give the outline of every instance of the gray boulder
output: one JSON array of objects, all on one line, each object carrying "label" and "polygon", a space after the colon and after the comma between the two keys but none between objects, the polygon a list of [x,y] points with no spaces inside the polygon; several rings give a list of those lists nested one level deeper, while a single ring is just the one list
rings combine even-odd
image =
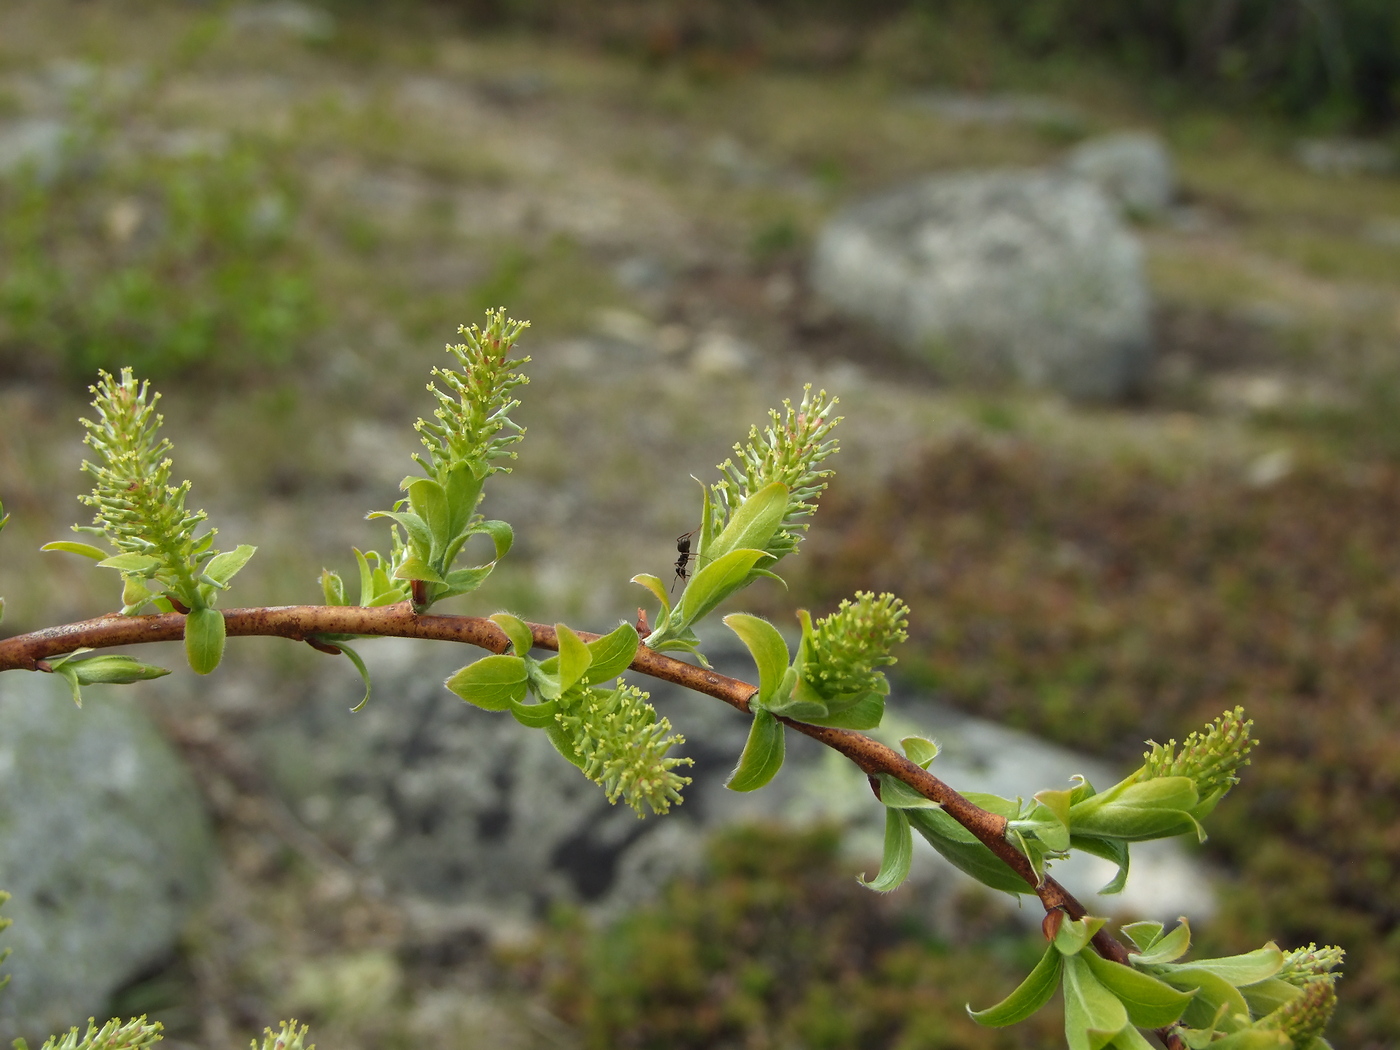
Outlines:
[{"label": "gray boulder", "polygon": [[1124,132],[1093,138],[1077,146],[1066,158],[1065,167],[1068,172],[1092,181],[1117,202],[1127,215],[1136,218],[1153,219],[1161,216],[1171,207],[1176,195],[1176,181],[1170,154],[1159,136],[1144,132]]},{"label": "gray boulder", "polygon": [[1132,391],[1145,377],[1151,358],[1149,300],[1140,245],[1123,224],[1113,203],[1090,181],[1059,172],[1001,171],[932,177],[855,204],[831,219],[818,239],[811,272],[814,289],[839,310],[883,329],[915,356],[955,378],[991,379],[1008,377],[1085,399],[1113,399]]},{"label": "gray boulder", "polygon": [[128,696],[105,697],[99,688],[86,689],[83,709],[76,708],[67,687],[56,676],[10,672],[0,676],[0,886],[14,896],[0,913],[15,923],[0,938],[14,952],[3,968],[13,979],[0,998],[0,1042],[22,1035],[32,1041],[103,1014],[112,992],[171,951],[191,910],[205,890],[214,845],[195,784],[180,758]]}]

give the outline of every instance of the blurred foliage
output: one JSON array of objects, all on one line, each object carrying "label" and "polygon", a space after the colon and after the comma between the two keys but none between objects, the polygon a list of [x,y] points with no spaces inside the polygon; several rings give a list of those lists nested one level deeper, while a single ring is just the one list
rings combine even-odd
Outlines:
[{"label": "blurred foliage", "polygon": [[0,183],[0,366],[7,372],[89,378],[99,368],[134,367],[141,375],[156,378],[199,370],[228,377],[289,360],[318,318],[308,254],[294,237],[301,192],[291,167],[269,146],[249,140],[137,151],[108,133],[72,134],[61,169],[54,173],[31,172]]},{"label": "blurred foliage", "polygon": [[[1169,94],[1183,90],[1213,100],[1265,106],[1287,114],[1360,121],[1372,125],[1393,122],[1400,110],[1400,8],[1390,0],[1133,0],[1111,4],[1087,0],[635,0],[593,0],[587,3],[563,3],[558,0],[438,0],[430,6],[446,8],[474,26],[510,26],[557,32],[640,53],[654,60],[682,59],[701,71],[719,72],[764,61],[807,67],[831,67],[866,59],[895,74],[926,81],[962,80],[969,89],[983,88],[994,67],[1021,59],[1094,58],[1154,81]],[[364,0],[340,0],[347,8],[362,5]]]},{"label": "blurred foliage", "polygon": [[1046,1046],[1055,1043],[1062,1025],[1055,1008],[1012,1030],[981,1029],[965,1015],[964,1004],[984,1005],[1015,985],[1043,946],[1043,940],[1016,927],[978,926],[976,899],[962,902],[969,943],[953,946],[933,939],[910,891],[883,897],[859,886],[849,863],[839,859],[840,832],[829,828],[800,832],[754,827],[724,831],[711,841],[705,874],[670,884],[659,902],[635,910],[606,928],[593,929],[577,915],[561,920],[537,948],[516,962],[521,973],[547,993],[554,1011],[579,1029],[586,1045],[601,1050],[687,1050],[718,1046],[785,1047],[923,1050]]},{"label": "blurred foliage", "polygon": [[1007,434],[989,446],[964,440],[938,449],[871,500],[854,501],[834,485],[808,565],[804,596],[820,607],[855,586],[898,587],[913,609],[900,668],[948,702],[1068,744],[1132,760],[1144,738],[1164,741],[1238,702],[1255,718],[1261,745],[1233,798],[1212,817],[1208,849],[1236,873],[1204,948],[1227,948],[1273,936],[1286,948],[1313,941],[1346,944],[1350,957],[1334,1031],[1339,1046],[1388,1045],[1400,1028],[1400,879],[1400,650],[1400,552],[1394,537],[1400,514],[1400,470],[1391,465],[1301,465],[1265,486],[1220,469],[1174,478],[1144,464],[1068,460]]}]

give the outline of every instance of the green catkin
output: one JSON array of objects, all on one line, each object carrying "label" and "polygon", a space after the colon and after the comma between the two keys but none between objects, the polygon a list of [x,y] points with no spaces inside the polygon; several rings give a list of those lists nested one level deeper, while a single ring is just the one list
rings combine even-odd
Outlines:
[{"label": "green catkin", "polygon": [[813,629],[810,656],[804,675],[822,694],[831,697],[874,689],[882,675],[877,668],[897,662],[888,652],[893,646],[906,640],[907,606],[892,594],[884,593],[877,598],[873,592],[857,592],[854,603],[848,599],[842,601],[836,612],[816,622]]},{"label": "green catkin", "polygon": [[788,506],[782,524],[766,550],[775,559],[794,552],[809,523],[804,520],[815,512],[816,502],[833,470],[818,468],[821,463],[840,449],[837,440],[829,436],[842,417],[830,417],[838,398],[829,398],[824,390],[813,396],[809,384],[797,409],[785,398],[782,415],[775,409],[770,409],[770,425],[760,433],[756,425],[750,428],[748,444],[733,446],[739,460],[727,459],[717,467],[724,476],[710,488],[714,530],[717,534],[749,496],[776,481],[788,488]]},{"label": "green catkin", "polygon": [[649,694],[629,685],[619,683],[612,691],[577,686],[560,698],[564,711],[556,716],[589,779],[603,787],[611,804],[623,800],[642,817],[644,804],[659,816],[668,812],[672,804],[681,804],[680,789],[692,781],[674,771],[677,766],[693,764],[690,758],[669,758],[666,753],[674,746],[685,742],[681,734],[672,734],[668,719],[658,718],[655,710],[648,702]]},{"label": "green catkin", "polygon": [[434,412],[435,422],[419,419],[415,425],[428,452],[427,460],[417,453],[414,458],[428,475],[443,483],[450,467],[466,463],[477,478],[508,469],[493,462],[517,455],[508,447],[524,438],[524,429],[513,422],[507,414],[520,404],[509,396],[511,391],[529,381],[527,377],[511,370],[528,362],[530,358],[509,359],[510,351],[529,323],[508,318],[503,310],[488,310],[485,330],[476,325],[458,327],[465,342],[446,347],[460,362],[461,371],[434,368],[432,374],[451,390],[449,394],[430,382],[427,387],[439,403]]},{"label": "green catkin", "polygon": [[1238,706],[1231,711],[1225,712],[1201,731],[1192,732],[1180,746],[1173,739],[1164,745],[1152,742],[1150,751],[1144,753],[1144,766],[1139,776],[1142,780],[1173,776],[1185,776],[1195,781],[1199,796],[1204,799],[1239,782],[1237,771],[1241,766],[1249,764],[1248,756],[1255,742],[1248,737],[1253,723],[1244,717],[1244,709]]}]

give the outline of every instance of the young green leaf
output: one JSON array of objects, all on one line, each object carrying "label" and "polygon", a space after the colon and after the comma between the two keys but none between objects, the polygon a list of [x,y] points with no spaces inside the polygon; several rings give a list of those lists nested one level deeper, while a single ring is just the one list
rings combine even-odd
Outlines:
[{"label": "young green leaf", "polygon": [[728,597],[747,583],[754,564],[767,556],[762,550],[743,548],[731,551],[707,564],[692,577],[682,597],[679,608],[680,622],[686,626],[695,624]]},{"label": "young green leaf", "polygon": [[559,647],[558,664],[558,673],[561,692],[566,692],[582,680],[589,670],[593,659],[592,653],[579,636],[563,623],[556,623],[555,628]]},{"label": "young green leaf", "polygon": [[372,685],[370,676],[366,665],[357,652],[343,641],[334,643],[341,653],[347,657],[360,675],[365,685],[365,693],[359,702],[349,710],[353,713],[358,713],[366,706],[370,698]]},{"label": "young green leaf", "polygon": [[969,832],[939,808],[906,810],[913,829],[919,832],[934,849],[960,870],[990,888],[1017,895],[1034,893],[1033,888]]},{"label": "young green leaf", "polygon": [[617,677],[627,670],[635,656],[640,643],[636,630],[632,625],[624,623],[610,633],[586,644],[592,658],[587,672],[590,682],[601,684]]},{"label": "young green leaf", "polygon": [[1129,1022],[1126,1009],[1116,996],[1098,981],[1081,953],[1065,957],[1063,977],[1066,1039],[1071,1050],[1103,1050]]},{"label": "young green leaf", "polygon": [[221,661],[224,649],[226,628],[223,615],[216,610],[206,607],[191,610],[185,621],[185,648],[190,667],[198,674],[210,674]]},{"label": "young green leaf", "polygon": [[533,636],[528,624],[519,618],[503,612],[494,614],[489,618],[497,624],[508,637],[517,656],[527,656],[533,646]]},{"label": "young green leaf", "polygon": [[763,552],[780,526],[787,510],[788,498],[788,487],[775,481],[756,491],[741,503],[731,516],[726,527],[699,553],[715,560],[740,549],[756,549]]},{"label": "young green leaf", "polygon": [[631,578],[630,582],[638,584],[649,590],[658,598],[662,608],[662,617],[668,619],[671,609],[668,592],[664,583],[657,577],[651,574],[638,574]]},{"label": "young green leaf", "polygon": [[765,620],[748,614],[736,613],[725,617],[723,621],[746,645],[757,667],[759,680],[758,706],[767,707],[780,706],[787,698],[778,694],[789,666],[789,654],[787,646],[778,630]]},{"label": "young green leaf", "polygon": [[513,543],[513,529],[507,522],[496,520],[485,520],[480,522],[470,530],[472,534],[484,534],[490,536],[494,546],[496,562],[504,558],[511,548]]},{"label": "young green leaf", "polygon": [[900,743],[908,759],[923,768],[927,770],[939,753],[941,747],[937,742],[921,737],[912,736],[902,738]]},{"label": "young green leaf", "polygon": [[521,703],[526,695],[527,674],[524,659],[510,655],[490,655],[482,658],[456,672],[446,680],[446,687],[467,702],[489,711],[500,711],[510,709],[513,703]]},{"label": "young green leaf", "polygon": [[167,669],[139,661],[132,657],[118,654],[112,654],[67,662],[64,668],[74,673],[79,684],[128,684],[162,677],[170,673]]},{"label": "young green leaf", "polygon": [[1101,984],[1117,997],[1127,1011],[1130,1021],[1138,1027],[1153,1029],[1167,1026],[1177,1021],[1194,996],[1193,992],[1179,990],[1150,975],[1104,958],[1093,952],[1083,952],[1080,957],[1085,960]]},{"label": "young green leaf", "polygon": [[89,544],[73,541],[54,541],[41,546],[40,551],[57,551],[73,553],[99,561],[105,560],[110,555],[99,548]]},{"label": "young green leaf", "polygon": [[815,725],[861,731],[877,728],[882,722],[885,709],[885,692],[889,687],[885,683],[885,690],[866,693],[855,703],[843,706],[838,710],[829,713],[825,716],[810,717],[803,720]]},{"label": "young green leaf", "polygon": [[874,882],[867,882],[862,875],[857,878],[861,884],[878,892],[890,892],[898,888],[907,878],[911,866],[913,850],[913,839],[908,819],[903,812],[894,808],[887,808],[883,851],[880,869]]},{"label": "young green leaf", "polygon": [[1189,950],[1191,941],[1189,922],[1183,917],[1178,920],[1178,924],[1169,934],[1162,935],[1162,925],[1157,923],[1136,923],[1122,929],[1133,939],[1135,944],[1143,945],[1143,937],[1148,938],[1146,946],[1134,959],[1136,965],[1151,965],[1174,962]]},{"label": "young green leaf", "polygon": [[981,1025],[992,1027],[1004,1027],[1018,1023],[1030,1017],[1047,1003],[1060,983],[1064,956],[1050,945],[1029,975],[1008,997],[995,1005],[980,1011],[973,1011],[969,1005],[967,1010],[971,1018]]},{"label": "young green leaf", "polygon": [[255,546],[244,544],[231,551],[220,553],[213,558],[204,569],[203,575],[222,587],[227,585],[233,576],[243,568],[257,550]]},{"label": "young green leaf", "polygon": [[745,792],[755,790],[764,786],[777,774],[784,761],[784,727],[771,712],[760,708],[754,711],[753,721],[747,741],[737,766],[725,785],[731,790]]},{"label": "young green leaf", "polygon": [[343,580],[338,574],[328,569],[323,568],[320,581],[327,606],[343,606],[347,605]]},{"label": "young green leaf", "polygon": [[939,808],[940,804],[919,793],[896,777],[886,774],[878,774],[877,779],[880,785],[880,800],[887,808],[902,809],[928,809]]}]

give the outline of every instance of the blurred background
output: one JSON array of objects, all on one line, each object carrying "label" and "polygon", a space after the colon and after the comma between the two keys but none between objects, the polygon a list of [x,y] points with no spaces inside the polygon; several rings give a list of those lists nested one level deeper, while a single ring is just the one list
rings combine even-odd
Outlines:
[{"label": "blurred background", "polygon": [[[443,344],[494,305],[531,321],[519,464],[488,487],[485,512],[515,524],[517,545],[486,587],[448,611],[516,613],[598,631],[635,616],[638,571],[669,577],[677,537],[699,517],[695,487],[770,408],[810,383],[840,396],[845,419],[835,481],[783,592],[755,587],[747,606],[790,626],[796,603],[824,614],[856,589],[894,589],[913,609],[894,684],[898,724],[964,743],[967,775],[990,775],[999,755],[1114,779],[1137,765],[1144,739],[1180,738],[1229,706],[1245,704],[1262,745],[1201,850],[1165,855],[1119,913],[1190,912],[1202,951],[1335,941],[1349,951],[1333,1042],[1376,1049],[1400,1041],[1400,546],[1400,8],[1387,0],[763,0],[432,0],[240,3],[9,0],[0,9],[0,497],[14,517],[0,541],[8,634],[112,610],[116,586],[73,557],[35,552],[82,520],[79,425],[96,371],[130,365],[159,385],[176,464],[228,547],[260,546],[226,605],[316,603],[323,565],[354,578],[353,552],[388,542],[363,515],[395,500]],[[326,1047],[974,1048],[1052,1045],[1054,1007],[1019,1030],[978,1031],[961,1010],[1000,999],[1039,953],[1023,914],[934,868],[889,898],[855,884],[878,863],[878,817],[821,756],[800,751],[767,800],[741,804],[715,790],[742,747],[743,721],[705,700],[655,694],[697,760],[694,795],[674,819],[613,813],[566,764],[436,686],[466,656],[386,641],[365,644],[376,692],[361,715],[356,673],[312,651],[250,639],[207,681],[182,672],[74,710],[46,676],[4,676],[0,885],[16,893],[0,1027],[32,1038],[95,1014],[151,1012],[176,1046],[231,1047],[294,1012]],[[1011,778],[997,789],[1014,796],[1052,785]]]}]

